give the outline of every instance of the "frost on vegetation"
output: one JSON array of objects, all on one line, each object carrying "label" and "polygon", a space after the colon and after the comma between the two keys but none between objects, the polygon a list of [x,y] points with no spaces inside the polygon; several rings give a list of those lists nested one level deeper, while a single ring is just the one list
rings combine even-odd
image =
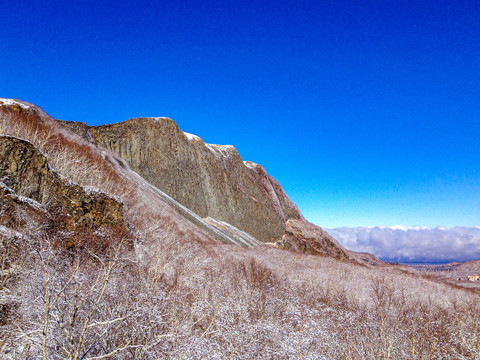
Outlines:
[{"label": "frost on vegetation", "polygon": [[36,209],[44,212],[46,211],[41,204],[33,199],[26,197],[25,196],[16,194],[15,191],[2,182],[0,180],[0,187],[4,189],[7,192],[12,194],[16,200],[22,203],[27,204],[32,207]]},{"label": "frost on vegetation", "polygon": [[[52,119],[47,118],[37,122],[24,122],[20,119],[10,116],[9,117],[0,119],[0,133],[8,136],[23,139],[34,146],[41,154],[47,158],[49,169],[60,175],[63,181],[69,184],[76,184],[85,187],[97,188],[101,191],[105,193],[118,196],[123,195],[123,189],[121,183],[115,175],[108,171],[110,165],[92,155],[87,148],[86,152],[78,151],[79,139],[71,139],[72,135],[62,127],[56,126]],[[79,144],[83,146],[91,146],[88,144]],[[47,121],[46,125],[41,121]],[[50,121],[54,123],[47,123]]]},{"label": "frost on vegetation", "polygon": [[0,187],[6,191],[12,193],[14,193],[14,190],[9,187],[4,183],[0,181]]},{"label": "frost on vegetation", "polygon": [[[20,300],[21,317],[11,327],[1,327],[15,343],[4,342],[3,352],[7,348],[18,356],[23,349],[28,348],[27,358],[40,358],[43,351],[54,358],[68,358],[68,343],[73,341],[83,355],[91,346],[90,357],[99,357],[118,350],[118,358],[249,359],[454,359],[477,359],[479,352],[478,332],[480,320],[472,315],[478,313],[478,294],[465,292],[393,270],[375,269],[267,248],[246,249],[218,246],[207,250],[198,244],[181,238],[168,226],[153,226],[144,233],[136,254],[110,254],[100,261],[86,253],[87,259],[72,263],[71,255],[64,258],[44,241],[35,241],[36,250],[29,252],[31,271],[18,285],[24,295]],[[50,305],[46,335],[41,335],[45,324],[45,301]],[[45,292],[63,295],[53,304]],[[73,326],[68,322],[74,313],[77,322]],[[46,344],[42,350],[42,339]]]},{"label": "frost on vegetation", "polygon": [[[236,236],[233,236],[231,232],[223,231],[203,219],[191,210],[179,203],[162,191],[140,178],[142,185],[154,193],[167,203],[174,207],[176,209],[185,217],[196,225],[199,226],[215,239],[220,242],[228,244],[235,244],[240,246],[251,245],[256,240],[250,240],[246,241],[240,237]],[[154,201],[152,197],[149,199],[145,199],[145,201]]]},{"label": "frost on vegetation", "polygon": [[82,187],[87,194],[90,195],[102,195],[114,200],[119,203],[122,203],[122,200],[118,197],[112,194],[108,193],[101,189],[95,186],[91,186],[87,185]]},{"label": "frost on vegetation", "polygon": [[204,219],[207,223],[212,225],[223,233],[227,237],[233,240],[236,245],[249,247],[254,246],[258,246],[262,244],[261,242],[246,232],[242,231],[228,223],[221,221],[216,220],[210,217],[206,217],[208,218]]},{"label": "frost on vegetation", "polygon": [[[480,359],[480,342],[479,295],[432,282],[427,279],[403,273],[393,268],[368,268],[334,260],[262,247],[250,249],[223,245],[207,245],[195,242],[192,233],[178,231],[182,224],[169,225],[162,221],[136,231],[135,251],[111,249],[108,254],[73,253],[51,246],[52,240],[46,236],[23,242],[21,247],[2,241],[0,248],[2,259],[23,261],[21,271],[12,276],[9,261],[1,261],[0,278],[5,289],[17,296],[11,312],[0,324],[0,358],[42,358],[195,359],[360,359]],[[235,242],[132,172],[129,179],[142,188],[145,203],[134,205],[147,207],[169,204],[194,223],[226,242]],[[104,188],[106,179],[86,158],[73,158],[66,148],[59,147],[57,168],[65,165],[65,173],[76,172],[77,179],[95,178],[87,186]],[[230,151],[228,147],[211,144],[210,149],[223,156]],[[118,244],[119,239],[111,239],[110,244]],[[61,234],[63,241],[68,240],[68,234]],[[0,227],[0,235],[9,230]],[[149,200],[145,194],[155,194]],[[19,251],[8,258],[9,252]],[[253,163],[245,162],[249,168]]]},{"label": "frost on vegetation", "polygon": [[9,228],[2,225],[0,225],[0,237],[15,238],[13,237],[22,238],[23,236],[23,234],[19,232],[14,229]]},{"label": "frost on vegetation", "polygon": [[20,201],[33,207],[40,210],[44,210],[43,206],[38,202],[32,199],[21,195],[17,195],[16,198]]}]

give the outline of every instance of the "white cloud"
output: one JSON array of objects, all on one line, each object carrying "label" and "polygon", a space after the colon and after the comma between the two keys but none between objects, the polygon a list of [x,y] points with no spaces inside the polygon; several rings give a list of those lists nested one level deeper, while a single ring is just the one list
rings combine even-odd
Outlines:
[{"label": "white cloud", "polygon": [[480,259],[480,227],[429,228],[421,227],[406,227],[398,225],[391,227],[366,227],[326,229],[326,231],[348,249],[355,251],[371,253],[382,259],[404,262],[453,261],[462,261]]}]

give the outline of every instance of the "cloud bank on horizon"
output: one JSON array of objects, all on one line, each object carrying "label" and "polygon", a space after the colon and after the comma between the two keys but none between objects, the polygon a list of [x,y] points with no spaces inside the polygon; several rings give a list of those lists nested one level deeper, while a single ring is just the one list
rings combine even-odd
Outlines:
[{"label": "cloud bank on horizon", "polygon": [[403,262],[435,262],[466,261],[480,259],[480,227],[458,227],[448,228],[438,227],[434,228],[418,227],[405,227],[401,226],[383,227],[373,227],[335,228],[325,229],[328,233],[349,250],[371,253],[383,260]]}]

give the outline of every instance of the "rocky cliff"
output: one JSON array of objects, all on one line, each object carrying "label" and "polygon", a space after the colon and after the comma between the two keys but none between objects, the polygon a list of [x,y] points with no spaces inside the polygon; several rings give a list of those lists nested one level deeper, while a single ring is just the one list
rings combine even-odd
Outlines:
[{"label": "rocky cliff", "polygon": [[[61,179],[70,183],[72,179],[86,190],[93,187],[101,190],[105,194],[112,194],[123,202],[124,220],[139,242],[143,244],[152,244],[164,240],[167,233],[171,242],[196,242],[204,244],[213,244],[217,242],[246,246],[259,245],[258,239],[252,242],[251,236],[241,231],[227,231],[221,227],[212,225],[131,170],[127,162],[112,152],[96,146],[58,123],[39,108],[29,103],[17,100],[0,98],[0,134],[8,134],[12,138],[27,139],[45,154],[50,164],[62,174]],[[48,228],[61,231],[66,228],[60,219],[49,223],[50,214],[35,200],[19,195],[5,185],[5,189],[10,189],[11,195],[20,201],[14,203],[4,200],[14,207],[8,211],[5,219],[11,222],[10,230],[32,231],[36,228]],[[21,217],[26,229],[16,222]],[[13,179],[9,184],[16,184]],[[16,176],[16,180],[23,178]],[[14,213],[13,208],[19,211]],[[40,186],[41,191],[45,190]]]},{"label": "rocky cliff", "polygon": [[84,188],[59,175],[51,169],[45,156],[28,141],[8,136],[0,136],[0,226],[22,233],[55,233],[65,240],[64,247],[83,246],[78,241],[85,241],[89,236],[94,248],[100,249],[106,245],[102,243],[101,239],[105,233],[114,233],[121,236],[125,235],[127,231],[123,215],[123,204],[107,194],[97,191]]},{"label": "rocky cliff", "polygon": [[282,240],[276,243],[278,247],[314,255],[320,255],[332,257],[341,260],[348,260],[353,257],[340,244],[321,228],[308,222],[291,219],[286,222],[285,234],[282,239]]},{"label": "rocky cliff", "polygon": [[166,118],[138,118],[115,124],[90,127],[80,123],[64,122],[64,125],[98,146],[111,150],[128,162],[130,167],[151,183],[203,218],[210,217],[230,224],[264,242],[274,242],[280,240],[285,232],[285,223],[290,219],[303,220],[302,216],[297,208],[286,195],[280,185],[259,165],[249,162],[244,162],[233,146],[206,144],[199,137],[182,132],[173,120]]},{"label": "rocky cliff", "polygon": [[[266,242],[280,248],[364,263],[359,257],[347,251],[319,227],[307,222],[276,181],[259,165],[249,162],[244,162],[233,146],[205,144],[199,137],[182,132],[172,120],[165,118],[146,118],[132,119],[121,123],[91,127],[83,123],[56,121],[33,105],[15,100],[0,99],[0,126],[26,139],[33,139],[58,163],[58,159],[73,159],[74,163],[68,165],[66,175],[85,186],[81,187],[48,170],[42,154],[29,148],[26,142],[11,139],[4,144],[4,196],[19,199],[30,199],[26,213],[44,226],[40,207],[47,212],[47,218],[51,220],[57,212],[64,217],[52,227],[68,231],[81,228],[90,229],[89,233],[101,233],[99,226],[116,228],[122,217],[138,236],[148,242],[162,237],[157,229],[167,229],[170,237],[179,241],[195,241],[205,244],[212,244],[216,241],[250,247]],[[107,195],[100,193],[92,197],[87,190],[86,185],[92,185],[116,196],[125,204],[123,212]],[[82,176],[75,173],[76,168],[82,170]],[[9,215],[10,220],[20,218]]]},{"label": "rocky cliff", "polygon": [[97,126],[89,126],[80,122],[58,121],[64,126],[96,146],[110,150],[128,162],[129,166],[149,182],[204,219],[207,223],[238,244],[250,247],[259,241],[284,249],[337,258],[362,263],[366,263],[362,258],[347,250],[319,227],[306,221],[302,216],[295,204],[289,199],[277,181],[267,174],[264,168],[257,164],[243,160],[232,145],[205,144],[198,136],[182,132],[174,121],[168,118],[135,118],[120,123]]}]

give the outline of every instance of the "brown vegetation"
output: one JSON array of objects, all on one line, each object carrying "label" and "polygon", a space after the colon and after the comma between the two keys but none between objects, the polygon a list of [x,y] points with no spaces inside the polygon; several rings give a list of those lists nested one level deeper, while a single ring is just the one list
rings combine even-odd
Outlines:
[{"label": "brown vegetation", "polygon": [[480,329],[478,295],[432,282],[420,276],[408,275],[389,268],[368,268],[323,258],[266,248],[242,249],[231,246],[198,245],[188,239],[174,239],[166,228],[163,232],[153,229],[150,235],[157,239],[138,253],[112,248],[108,254],[99,256],[87,251],[74,254],[52,247],[49,239],[38,239],[28,244],[22,243],[22,257],[28,259],[19,276],[10,282],[12,305],[17,309],[15,322],[5,321],[2,327],[4,335],[2,353],[13,358],[35,358],[45,356],[49,359],[109,358],[258,359],[478,359],[480,354],[478,335]]},{"label": "brown vegetation", "polygon": [[[426,277],[389,266],[369,267],[335,259],[292,252],[264,246],[249,248],[218,244],[162,203],[141,181],[136,183],[115,167],[121,164],[105,160],[88,146],[42,123],[41,116],[29,127],[30,112],[22,107],[3,111],[0,123],[9,135],[27,138],[58,164],[54,166],[69,178],[83,174],[74,181],[103,189],[111,178],[112,192],[125,202],[126,223],[132,226],[135,246],[118,234],[105,234],[107,241],[101,252],[87,241],[83,247],[57,246],[59,234],[36,230],[16,232],[13,223],[0,228],[0,357],[10,359],[300,359],[480,359],[480,305],[478,293],[434,282]],[[15,119],[22,127],[8,121],[12,111],[23,113]],[[83,172],[85,162],[91,170]]]},{"label": "brown vegetation", "polygon": [[121,195],[125,193],[125,184],[114,169],[113,164],[109,164],[96,153],[91,148],[87,143],[79,143],[77,139],[72,139],[67,136],[60,125],[56,123],[39,109],[35,108],[24,108],[17,106],[4,107],[0,106],[0,134],[11,136],[29,141],[46,156],[53,169],[67,178],[83,186],[88,186],[99,189],[113,195]]}]

